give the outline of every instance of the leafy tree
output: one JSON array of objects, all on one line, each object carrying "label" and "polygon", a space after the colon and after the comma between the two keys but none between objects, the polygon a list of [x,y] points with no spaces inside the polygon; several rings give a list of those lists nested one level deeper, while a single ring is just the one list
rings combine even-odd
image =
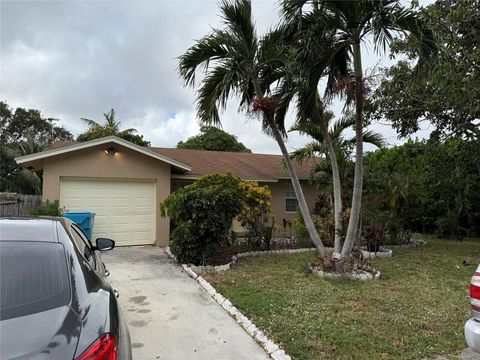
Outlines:
[{"label": "leafy tree", "polygon": [[[351,214],[341,257],[349,257],[354,243],[358,236],[358,231],[362,200],[363,182],[363,139],[365,90],[362,60],[361,44],[370,39],[378,51],[385,51],[387,46],[394,38],[399,33],[416,39],[421,59],[428,57],[436,48],[432,33],[417,12],[402,7],[398,0],[368,1],[349,0],[341,1],[323,0],[315,1],[313,8],[303,9],[308,0],[284,0],[283,5],[283,12],[287,20],[300,16],[303,10],[313,12],[319,20],[317,26],[334,30],[336,34],[337,42],[330,52],[319,57],[319,64],[327,62],[332,59],[340,53],[347,53],[352,55],[353,79],[347,79],[344,83],[348,93],[354,101],[356,118],[355,128],[356,136],[355,174],[352,198]],[[318,77],[314,79],[313,86],[317,87]],[[316,101],[313,97],[311,101]]]},{"label": "leafy tree", "polygon": [[14,112],[6,102],[0,101],[0,140],[2,144],[14,144],[25,139],[26,134],[30,132],[35,133],[39,141],[43,143],[50,144],[55,141],[68,141],[73,140],[73,136],[69,131],[62,127],[54,126],[50,119],[42,118],[40,110],[32,109],[16,108]]},{"label": "leafy tree", "polygon": [[413,41],[408,40],[395,42],[392,46],[394,53],[405,55],[408,58],[385,70],[385,75],[374,95],[374,117],[390,120],[401,136],[407,136],[418,130],[421,121],[426,120],[435,126],[436,134],[453,135],[465,135],[469,137],[480,137],[480,68],[480,5],[478,1],[466,0],[438,0],[431,5],[420,10],[439,39],[441,50],[432,71],[422,72],[420,80],[414,66],[412,51],[416,45]]},{"label": "leafy tree", "polygon": [[95,120],[80,118],[88,124],[88,130],[77,137],[77,142],[84,142],[108,136],[116,136],[141,146],[150,146],[150,142],[144,139],[142,135],[137,134],[137,130],[132,128],[124,130],[120,130],[120,126],[121,122],[115,119],[115,112],[112,108],[109,113],[104,113],[105,121],[103,125]]},{"label": "leafy tree", "polygon": [[213,29],[211,33],[198,41],[180,57],[179,68],[180,74],[188,86],[195,86],[195,77],[197,69],[204,69],[206,74],[197,93],[197,113],[203,124],[209,125],[221,123],[217,107],[224,108],[231,94],[239,95],[241,99],[241,108],[247,111],[251,116],[260,116],[264,132],[274,137],[278,144],[284,157],[298,201],[299,206],[312,239],[320,254],[326,253],[324,247],[311,219],[307,205],[295,170],[289,156],[284,140],[286,134],[284,122],[275,117],[275,112],[278,99],[267,95],[267,88],[262,86],[261,73],[267,70],[277,59],[271,57],[271,52],[276,46],[276,38],[272,36],[259,40],[252,18],[250,1],[246,0],[221,1],[220,8],[224,29]]},{"label": "leafy tree", "polygon": [[474,236],[480,234],[480,159],[480,140],[467,141],[457,137],[442,141],[408,141],[403,145],[387,149],[378,150],[367,155],[365,164],[366,172],[365,206],[364,213],[366,217],[383,220],[390,234],[395,238],[395,234],[407,230],[425,232],[435,232],[439,235],[461,238],[466,235]]},{"label": "leafy tree", "polygon": [[238,152],[246,152],[251,153],[251,150],[247,148],[240,142],[239,143],[235,136],[213,126],[202,126],[200,129],[200,134],[189,138],[186,142],[181,141],[177,143],[177,148],[186,149],[191,149],[215,151]]},{"label": "leafy tree", "polygon": [[34,172],[18,165],[15,161],[15,157],[27,155],[48,149],[54,141],[64,141],[73,140],[73,135],[67,130],[62,127],[53,126],[49,119],[43,118],[39,110],[31,109],[27,110],[22,108],[12,109],[4,102],[0,102],[0,191],[9,191],[27,194],[41,194],[42,186],[42,176],[41,172]]},{"label": "leafy tree", "polygon": [[182,187],[170,195],[161,205],[162,216],[169,216],[176,225],[171,235],[172,240],[171,245],[172,253],[182,262],[206,265],[212,263],[219,254],[228,237],[229,231],[233,220],[239,213],[241,209],[242,191],[240,187],[240,178],[231,175],[211,174],[200,178],[192,184]]}]

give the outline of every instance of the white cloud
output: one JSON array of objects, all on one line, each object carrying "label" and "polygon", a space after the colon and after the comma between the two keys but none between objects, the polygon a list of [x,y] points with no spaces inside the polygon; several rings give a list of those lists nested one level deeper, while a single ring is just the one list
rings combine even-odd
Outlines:
[{"label": "white cloud", "polygon": [[[80,117],[102,119],[103,113],[114,107],[124,127],[134,127],[156,146],[173,146],[179,141],[196,134],[199,127],[195,114],[194,91],[183,87],[176,70],[178,57],[198,39],[210,31],[211,26],[220,26],[217,1],[1,1],[0,78],[0,98],[11,105],[39,109],[45,116],[60,118],[60,123],[76,135],[86,128]],[[222,116],[223,129],[237,136],[247,147],[257,152],[280,153],[274,140],[262,134],[259,122],[237,113],[237,100],[232,100]],[[259,34],[276,24],[279,18],[278,1],[253,1],[253,9]],[[300,146],[309,139],[291,133],[287,146],[292,149]],[[370,51],[365,58],[365,64],[370,67],[378,62],[378,56]],[[342,105],[336,104],[332,107],[338,115]],[[377,127],[390,134],[393,130]],[[289,123],[294,118],[290,114]]]}]

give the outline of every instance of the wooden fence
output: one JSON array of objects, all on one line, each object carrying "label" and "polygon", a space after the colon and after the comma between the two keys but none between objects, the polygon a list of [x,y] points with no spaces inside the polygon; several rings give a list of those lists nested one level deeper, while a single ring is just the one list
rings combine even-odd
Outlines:
[{"label": "wooden fence", "polygon": [[42,195],[32,195],[12,194],[0,193],[0,216],[23,216],[28,215],[29,210],[36,207],[40,206],[42,202]]}]

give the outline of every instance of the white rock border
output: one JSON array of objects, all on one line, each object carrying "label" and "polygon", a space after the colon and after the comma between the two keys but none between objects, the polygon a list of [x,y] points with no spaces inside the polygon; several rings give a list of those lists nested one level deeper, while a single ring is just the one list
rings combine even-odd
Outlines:
[{"label": "white rock border", "polygon": [[329,272],[326,272],[315,267],[310,269],[312,273],[320,277],[335,279],[347,279],[364,281],[371,280],[378,280],[381,274],[379,270],[372,269],[373,272],[369,272],[364,270],[355,270],[351,273],[346,273],[342,274]]},{"label": "white rock border", "polygon": [[[291,360],[290,356],[286,354],[284,350],[280,348],[280,346],[271,340],[260,330],[227,299],[217,292],[213,286],[200,275],[198,275],[192,270],[190,266],[186,264],[182,264],[181,266],[188,275],[198,282],[203,289],[226,311],[233,317],[236,321],[265,351],[273,360]],[[164,249],[166,254],[177,262],[176,257],[171,252],[168,246]],[[298,252],[310,251],[312,249],[294,249],[303,251],[297,251]]]},{"label": "white rock border", "polygon": [[390,249],[382,247],[379,248],[381,249],[377,252],[369,252],[365,247],[363,248],[362,249],[362,254],[365,259],[369,259],[382,258],[392,257],[393,253],[394,252]]},{"label": "white rock border", "polygon": [[[190,269],[198,275],[208,272],[216,273],[226,271],[232,268],[236,263],[239,258],[243,258],[251,256],[267,255],[276,254],[287,254],[300,253],[312,251],[316,251],[316,248],[302,248],[298,249],[284,249],[280,250],[260,251],[254,251],[242,253],[237,254],[232,257],[232,261],[228,263],[223,265],[213,266],[210,265],[206,266],[198,266],[191,264],[186,264]],[[177,258],[171,253],[169,246],[164,249],[168,256],[178,262]]]}]

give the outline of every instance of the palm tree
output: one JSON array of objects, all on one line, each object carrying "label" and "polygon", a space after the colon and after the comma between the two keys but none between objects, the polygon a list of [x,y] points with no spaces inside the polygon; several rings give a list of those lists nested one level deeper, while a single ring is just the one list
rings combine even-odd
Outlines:
[{"label": "palm tree", "polygon": [[[356,140],[355,170],[351,211],[345,242],[341,253],[342,257],[349,257],[358,233],[359,220],[362,202],[363,178],[363,133],[364,121],[363,114],[365,91],[363,73],[361,45],[371,39],[377,51],[386,51],[387,45],[398,35],[412,36],[418,44],[420,63],[431,56],[437,49],[432,32],[427,28],[417,12],[402,7],[398,0],[283,0],[283,14],[287,21],[298,18],[307,3],[314,4],[307,11],[315,14],[321,27],[334,30],[336,34],[336,43],[329,53],[320,56],[318,64],[323,64],[334,58],[337,54],[347,52],[351,55],[353,64],[353,73],[352,90],[356,116],[355,126]],[[313,79],[312,86],[317,86],[319,79]]]},{"label": "palm tree", "polygon": [[223,0],[220,5],[221,15],[224,25],[224,29],[213,29],[211,33],[199,40],[179,58],[179,72],[184,81],[186,86],[195,86],[195,76],[198,69],[204,70],[205,75],[197,92],[197,114],[204,125],[217,125],[221,123],[217,108],[225,108],[227,101],[233,93],[241,98],[240,110],[244,110],[251,115],[260,115],[263,130],[267,134],[274,137],[284,157],[298,201],[298,204],[311,238],[320,254],[325,255],[325,249],[313,223],[296,173],[284,142],[286,134],[284,123],[275,116],[275,111],[278,105],[278,99],[273,96],[268,96],[268,84],[262,83],[262,73],[275,64],[278,59],[272,58],[276,44],[276,33],[259,40],[252,17],[250,0],[235,0],[231,1]]},{"label": "palm tree", "polygon": [[[341,250],[342,237],[341,233],[343,228],[342,219],[342,209],[341,186],[338,163],[335,150],[328,129],[328,117],[318,91],[318,82],[324,76],[327,80],[326,95],[330,96],[334,93],[334,83],[350,74],[348,53],[339,51],[336,56],[320,64],[318,62],[319,55],[331,52],[331,47],[335,46],[335,33],[329,29],[321,28],[315,25],[316,17],[311,14],[306,14],[287,23],[283,23],[267,36],[275,37],[284,46],[277,46],[276,59],[282,59],[266,70],[262,75],[262,80],[274,89],[274,97],[281,99],[275,113],[278,119],[283,121],[290,103],[296,98],[297,127],[306,127],[311,122],[316,124],[330,159],[330,166],[329,170],[332,174],[333,182],[335,233],[334,250],[338,255]],[[317,83],[313,83],[312,79],[316,79]]]},{"label": "palm tree", "polygon": [[[342,216],[343,211],[341,179],[340,172],[341,164],[345,163],[351,149],[355,145],[356,137],[346,138],[344,135],[345,130],[349,129],[355,126],[355,116],[348,114],[332,124],[333,116],[333,112],[324,112],[320,123],[315,121],[299,123],[293,126],[289,131],[296,131],[302,134],[307,135],[314,140],[289,154],[291,158],[300,161],[306,160],[316,156],[328,156],[330,160],[330,169],[332,173],[333,191],[334,195],[335,235],[334,249],[336,253],[340,253],[341,247],[343,229]],[[379,148],[386,146],[386,141],[382,135],[373,131],[364,131],[363,138],[363,142],[369,143]],[[324,171],[326,167],[322,166],[321,169],[317,167],[314,171]],[[325,136],[326,132],[328,135],[328,145]],[[323,128],[327,127],[327,133]],[[333,166],[337,168],[333,172]],[[333,154],[329,154],[333,150]]]},{"label": "palm tree", "polygon": [[[26,168],[24,168],[15,164],[15,166],[8,175],[0,178],[0,181],[5,182],[9,188],[18,192],[39,195],[42,193],[42,179],[39,172],[36,172]],[[3,156],[11,158],[32,154],[46,150],[48,147],[48,143],[44,142],[41,138],[38,138],[34,132],[28,131],[24,136],[23,140],[15,144],[6,145],[2,145]]]},{"label": "palm tree", "polygon": [[112,108],[109,113],[104,113],[105,123],[103,125],[97,121],[85,118],[81,118],[81,120],[85,121],[91,129],[100,128],[107,129],[114,134],[123,135],[131,135],[136,134],[137,130],[133,128],[125,129],[127,130],[120,131],[120,127],[121,121],[116,121],[115,116],[115,110]]}]

